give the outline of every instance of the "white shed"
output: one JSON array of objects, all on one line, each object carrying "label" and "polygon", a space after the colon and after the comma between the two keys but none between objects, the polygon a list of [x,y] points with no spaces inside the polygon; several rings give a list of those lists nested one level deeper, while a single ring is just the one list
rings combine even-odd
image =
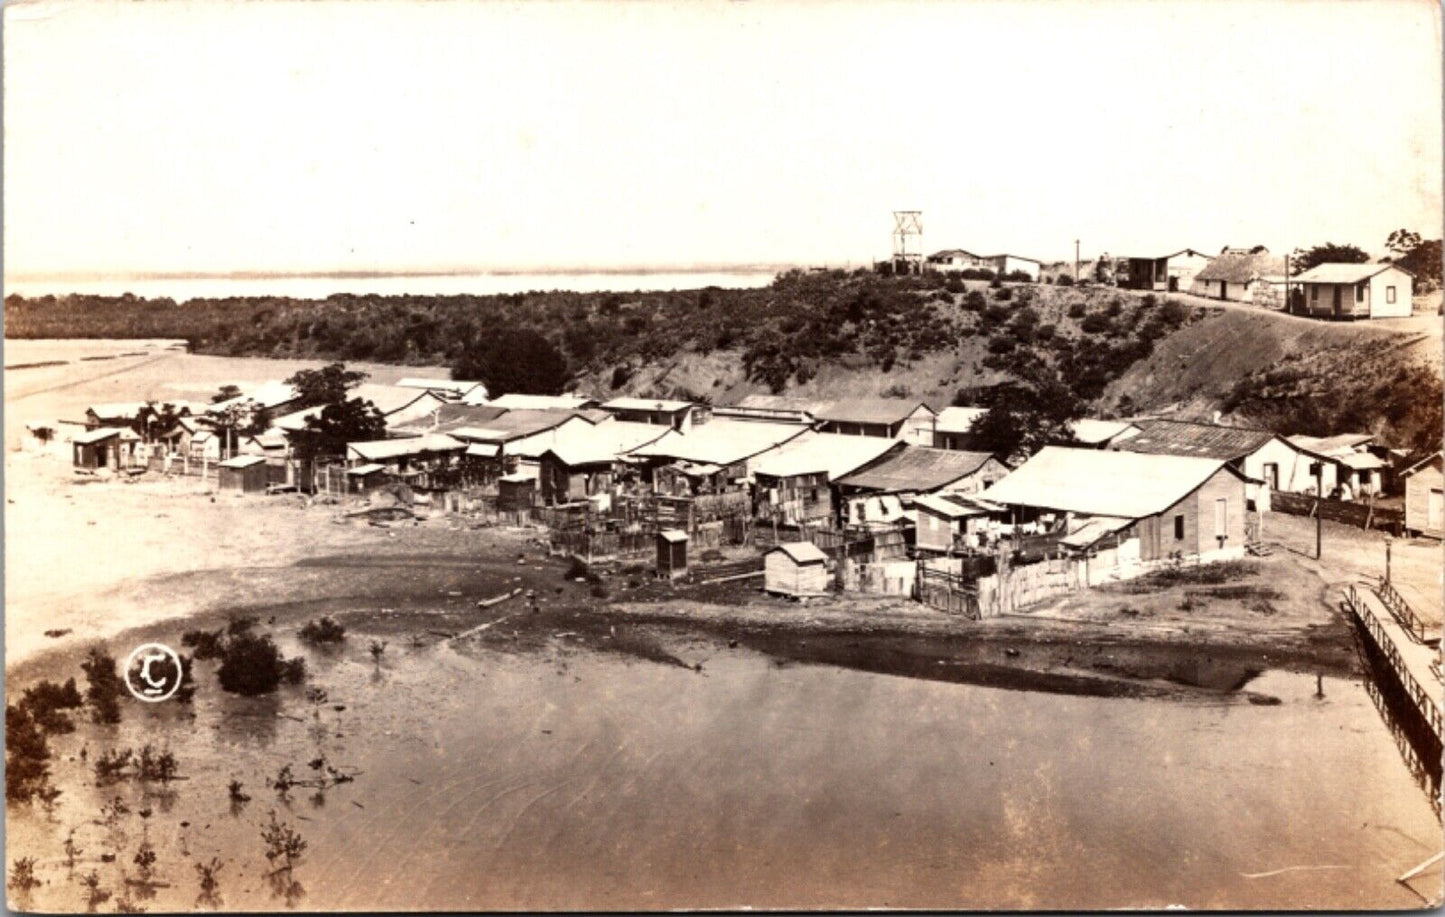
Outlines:
[{"label": "white shed", "polygon": [[1304,289],[1306,309],[1309,315],[1334,318],[1366,318],[1409,317],[1412,313],[1413,275],[1390,263],[1349,264],[1345,263],[1328,263],[1315,266],[1293,279]]},{"label": "white shed", "polygon": [[815,545],[809,542],[796,542],[777,545],[765,554],[765,592],[796,597],[825,595],[828,587],[827,556]]}]

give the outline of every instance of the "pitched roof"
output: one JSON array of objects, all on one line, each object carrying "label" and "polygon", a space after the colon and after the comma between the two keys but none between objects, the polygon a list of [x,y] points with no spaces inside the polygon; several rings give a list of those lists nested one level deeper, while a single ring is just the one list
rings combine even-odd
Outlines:
[{"label": "pitched roof", "polygon": [[949,494],[927,494],[916,498],[915,505],[918,509],[928,511],[949,519],[986,515],[990,512],[988,508],[979,504],[979,502],[963,495]]},{"label": "pitched roof", "polygon": [[980,257],[966,250],[954,248],[956,249],[946,249],[938,251],[927,257],[933,259],[946,257],[963,256],[976,259]]},{"label": "pitched roof", "polygon": [[280,380],[269,380],[256,385],[239,385],[242,395],[206,406],[209,413],[218,413],[233,407],[239,407],[250,403],[254,403],[264,408],[270,409],[294,400],[300,395],[296,387]]},{"label": "pitched roof", "polygon": [[[439,408],[445,404],[429,391],[394,386],[363,383],[347,391],[347,400],[359,399],[370,402],[385,417],[396,414],[405,409],[412,408],[424,400],[435,403]],[[327,405],[317,405],[286,414],[274,420],[273,425],[283,430],[295,431],[304,430],[309,419],[319,414]]]},{"label": "pitched roof", "polygon": [[1138,429],[1136,424],[1126,421],[1116,421],[1081,418],[1070,422],[1069,427],[1074,439],[1081,444],[1096,445],[1107,443],[1132,428]]},{"label": "pitched roof", "polygon": [[638,456],[726,466],[745,460],[773,448],[806,432],[805,428],[792,424],[722,419],[713,420],[684,433],[670,430],[657,440],[633,451]]},{"label": "pitched roof", "polygon": [[432,452],[462,451],[465,447],[464,443],[448,435],[432,433],[421,436],[352,443],[348,444],[348,450],[360,458],[370,461],[377,461]]},{"label": "pitched roof", "polygon": [[781,551],[796,563],[803,564],[826,563],[827,555],[812,542],[791,542],[777,544],[766,553]]},{"label": "pitched roof", "polygon": [[102,403],[89,406],[87,410],[98,418],[109,419],[128,419],[136,417],[140,411],[146,407],[148,403],[144,401]]},{"label": "pitched roof", "polygon": [[347,469],[346,473],[350,475],[362,476],[379,472],[385,471],[385,466],[374,463],[369,463]]},{"label": "pitched roof", "polygon": [[1401,476],[1410,476],[1432,465],[1439,467],[1445,466],[1445,453],[1437,452],[1424,458],[1412,465],[1403,472]]},{"label": "pitched roof", "polygon": [[830,482],[854,471],[901,445],[898,441],[885,438],[809,432],[783,443],[776,451],[763,456],[753,468],[755,474],[784,478],[800,475],[824,473]]},{"label": "pitched roof", "polygon": [[670,400],[627,397],[619,397],[603,403],[601,407],[606,410],[654,411],[675,413],[690,409],[694,406],[692,402],[677,400]]},{"label": "pitched roof", "polygon": [[128,432],[134,433],[126,429],[111,427],[101,427],[94,429],[76,433],[72,438],[73,443],[88,444],[102,441],[109,438],[122,435]]},{"label": "pitched roof", "polygon": [[1391,263],[1323,263],[1315,266],[1295,277],[1294,282],[1308,283],[1345,284],[1361,282],[1392,268],[1403,271],[1399,266]]},{"label": "pitched roof", "polygon": [[838,484],[884,493],[913,492],[925,493],[939,489],[977,471],[994,456],[988,453],[947,450],[906,444],[903,449],[889,453],[863,469],[839,479]]},{"label": "pitched roof", "polygon": [[485,395],[485,385],[478,381],[455,380],[418,377],[406,377],[397,381],[396,386],[406,388],[415,388],[442,393],[455,397],[462,397],[480,388]]},{"label": "pitched roof", "polygon": [[1182,421],[1157,419],[1139,421],[1133,425],[1141,431],[1131,437],[1116,439],[1111,444],[1111,448],[1132,452],[1189,456],[1231,461],[1253,453],[1276,437],[1273,432]]},{"label": "pitched roof", "polygon": [[844,399],[816,403],[812,413],[818,420],[853,423],[893,424],[903,421],[921,407],[933,413],[926,403],[914,400],[879,398]]},{"label": "pitched roof", "polygon": [[670,428],[660,425],[617,421],[593,426],[581,426],[558,432],[558,440],[547,449],[564,464],[573,467],[584,465],[610,463],[617,460],[620,456],[638,447],[655,441],[668,433]]},{"label": "pitched roof", "polygon": [[[540,410],[564,410],[581,408],[596,403],[596,399],[586,396],[569,393],[555,396],[511,393],[484,402],[492,406],[509,409]],[[474,392],[465,397],[467,403],[480,403]]]},{"label": "pitched roof", "polygon": [[1375,437],[1369,434],[1338,434],[1333,436],[1317,437],[1298,435],[1286,437],[1287,441],[1298,448],[1324,457],[1335,458],[1356,452],[1359,447],[1373,442]]},{"label": "pitched roof", "polygon": [[1246,283],[1265,275],[1284,273],[1284,260],[1264,252],[1254,254],[1227,252],[1216,257],[1195,275],[1197,280],[1206,281],[1222,281],[1232,283]]},{"label": "pitched roof", "polygon": [[1163,512],[1192,492],[1222,468],[1239,475],[1222,459],[1048,446],[979,495],[987,501],[1042,509],[1135,519]]},{"label": "pitched roof", "polygon": [[238,455],[217,463],[217,467],[224,468],[247,468],[266,461],[264,456],[249,454]]},{"label": "pitched roof", "polygon": [[987,408],[952,406],[945,408],[938,413],[935,425],[936,432],[961,434],[969,432],[974,424],[987,412]]},{"label": "pitched roof", "polygon": [[1063,544],[1076,548],[1085,548],[1095,543],[1104,536],[1118,531],[1131,523],[1133,519],[1110,516],[1091,516],[1080,520],[1078,524],[1060,540]]}]

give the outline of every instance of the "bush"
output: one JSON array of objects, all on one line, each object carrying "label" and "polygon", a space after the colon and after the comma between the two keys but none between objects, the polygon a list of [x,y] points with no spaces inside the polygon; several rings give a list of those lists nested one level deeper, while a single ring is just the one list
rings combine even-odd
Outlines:
[{"label": "bush", "polygon": [[1109,328],[1110,324],[1109,320],[1103,315],[1099,313],[1091,313],[1085,317],[1081,323],[1081,328],[1084,332],[1092,334],[1102,333]]},{"label": "bush", "polygon": [[48,734],[70,733],[75,729],[71,719],[60,711],[82,707],[83,700],[72,677],[62,686],[46,680],[24,690],[20,704],[30,715],[38,726]]},{"label": "bush", "polygon": [[1040,324],[1035,330],[1034,335],[1035,339],[1041,341],[1050,341],[1054,336],[1057,329],[1055,324],[1051,323]]},{"label": "bush", "polygon": [[962,302],[962,305],[965,310],[973,312],[982,312],[986,309],[988,304],[986,296],[980,290],[974,290],[967,293]]},{"label": "bush", "polygon": [[1014,270],[1005,275],[1005,279],[1012,282],[1033,283],[1034,279],[1028,272],[1021,270]]},{"label": "bush", "polygon": [[1087,310],[1084,302],[1075,302],[1068,305],[1067,312],[1068,317],[1075,319],[1083,317]]},{"label": "bush", "polygon": [[1064,287],[1071,287],[1075,285],[1073,277],[1067,274],[1059,274],[1055,278],[1056,285]]},{"label": "bush", "polygon": [[198,630],[188,631],[183,634],[181,640],[182,646],[194,649],[194,658],[200,660],[215,659],[220,657],[223,646],[224,629],[218,629],[214,631],[204,631]]},{"label": "bush", "polygon": [[227,640],[222,652],[218,678],[222,689],[245,696],[255,696],[274,692],[285,674],[285,660],[271,637],[247,632],[233,635]]},{"label": "bush", "polygon": [[966,292],[967,288],[962,278],[951,276],[946,280],[944,288],[950,293],[955,294],[962,294]]},{"label": "bush", "polygon": [[336,644],[343,642],[345,638],[345,628],[329,616],[324,616],[318,620],[310,621],[300,629],[298,635],[301,641],[310,645]]},{"label": "bush", "polygon": [[6,763],[5,770],[6,800],[14,802],[27,802],[49,784],[49,747],[44,733],[25,708],[13,704],[6,707],[5,728]]},{"label": "bush", "polygon": [[1002,288],[1002,282],[997,276],[993,276],[989,283],[990,288],[997,289]]},{"label": "bush", "polygon": [[99,647],[93,647],[82,664],[88,683],[85,700],[91,706],[92,716],[96,723],[115,724],[121,721],[120,699],[125,688],[117,672],[116,660]]},{"label": "bush", "polygon": [[999,286],[995,291],[995,298],[1000,301],[1010,301],[1013,297],[1013,291],[1011,288]]}]

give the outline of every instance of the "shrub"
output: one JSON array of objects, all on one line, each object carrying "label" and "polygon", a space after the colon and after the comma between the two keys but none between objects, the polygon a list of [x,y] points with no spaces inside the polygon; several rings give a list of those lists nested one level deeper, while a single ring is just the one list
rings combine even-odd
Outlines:
[{"label": "shrub", "polygon": [[[619,365],[614,368],[610,382],[610,387],[614,390],[618,389],[625,385],[632,378],[632,371],[627,365]],[[719,341],[719,346],[727,346],[720,341]]]},{"label": "shrub", "polygon": [[1056,275],[1056,285],[1066,287],[1071,287],[1075,285],[1074,279],[1071,275],[1065,274]]},{"label": "shrub", "polygon": [[1002,280],[995,275],[989,282],[990,288],[997,289],[1002,289]]},{"label": "shrub", "polygon": [[282,680],[284,672],[283,656],[270,636],[247,633],[233,634],[224,644],[217,678],[224,690],[246,696],[254,696],[274,692]]},{"label": "shrub", "polygon": [[1013,297],[1013,290],[1007,287],[999,286],[995,291],[995,298],[1000,301],[1010,301]]},{"label": "shrub", "polygon": [[181,639],[182,646],[194,649],[194,658],[200,660],[215,659],[220,657],[223,645],[224,628],[213,631],[194,630],[185,632]]},{"label": "shrub", "polygon": [[50,734],[68,733],[74,731],[74,725],[62,710],[79,708],[84,702],[72,677],[62,686],[44,679],[24,692],[20,702],[41,729]]},{"label": "shrub", "polygon": [[1110,318],[1117,317],[1122,312],[1123,304],[1119,297],[1114,297],[1107,305],[1104,311],[1105,315]]},{"label": "shrub", "polygon": [[93,647],[82,664],[88,683],[85,699],[91,707],[93,720],[102,724],[115,724],[121,721],[120,698],[125,689],[117,671],[116,659],[98,647]]},{"label": "shrub", "polygon": [[137,776],[144,781],[157,781],[166,783],[176,778],[178,767],[175,756],[168,750],[158,751],[147,743],[141,750],[137,764]]},{"label": "shrub", "polygon": [[961,294],[967,291],[966,285],[962,279],[958,277],[949,277],[945,283],[945,288],[949,293],[956,294]]},{"label": "shrub", "polygon": [[306,679],[307,669],[304,657],[297,656],[286,660],[282,664],[282,679],[286,684],[294,686],[303,684]]},{"label": "shrub", "polygon": [[1080,326],[1084,332],[1092,334],[1102,333],[1109,328],[1110,324],[1109,320],[1102,314],[1098,313],[1091,313],[1084,318]]},{"label": "shrub", "polygon": [[1075,319],[1083,317],[1087,310],[1084,302],[1073,302],[1067,308],[1067,313],[1068,317]]},{"label": "shrub", "polygon": [[6,800],[14,802],[26,802],[49,784],[49,749],[45,734],[23,706],[7,705],[5,723],[6,766],[5,771]]},{"label": "shrub", "polygon": [[310,621],[301,628],[298,635],[302,642],[312,645],[335,644],[343,642],[345,638],[345,628],[328,615],[319,619]]},{"label": "shrub", "polygon": [[980,290],[972,290],[966,294],[962,302],[962,306],[965,310],[973,312],[981,312],[985,310],[988,304],[986,296]]},{"label": "shrub", "polygon": [[1035,339],[1041,341],[1050,341],[1054,336],[1057,329],[1055,324],[1051,323],[1040,324],[1035,330],[1034,335]]}]

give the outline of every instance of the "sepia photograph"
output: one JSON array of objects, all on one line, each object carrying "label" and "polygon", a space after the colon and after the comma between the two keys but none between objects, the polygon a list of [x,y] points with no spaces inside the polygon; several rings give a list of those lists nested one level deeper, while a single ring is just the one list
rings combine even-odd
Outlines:
[{"label": "sepia photograph", "polygon": [[3,4],[5,885],[10,910],[39,913],[841,910],[1416,910],[1445,899],[1440,646],[1445,589],[1442,6],[1431,0],[434,0],[14,0]]}]

